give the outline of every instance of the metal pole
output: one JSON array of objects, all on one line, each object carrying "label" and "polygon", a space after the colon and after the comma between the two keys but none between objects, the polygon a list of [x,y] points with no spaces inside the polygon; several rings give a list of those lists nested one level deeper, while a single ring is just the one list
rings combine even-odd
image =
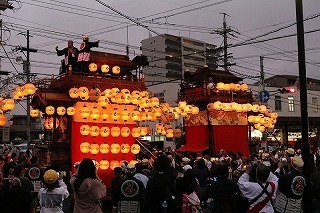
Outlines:
[{"label": "metal pole", "polygon": [[303,11],[302,0],[296,0],[296,11],[297,33],[298,55],[299,69],[300,91],[301,116],[301,122],[302,142],[301,146],[302,150],[302,156],[304,163],[303,169],[303,173],[306,179],[306,187],[303,194],[303,206],[304,212],[312,212],[311,192],[310,167],[310,145],[308,139],[308,130],[309,126],[308,119],[307,96],[307,85],[306,70],[305,57],[304,34]]},{"label": "metal pole", "polygon": [[262,56],[260,56],[260,76],[261,80],[260,78],[261,82],[260,85],[261,91],[259,91],[263,93],[260,94],[262,95],[261,102],[263,103],[265,102],[264,99],[265,101],[264,97],[264,93],[263,91],[265,90],[264,74],[264,67],[263,63],[264,57]]},{"label": "metal pole", "polygon": [[[27,142],[30,143],[31,141],[31,132],[30,125],[31,127],[30,116],[30,97],[28,94],[27,99]],[[26,71],[27,79],[27,83],[31,82],[30,81],[30,55],[29,46],[30,42],[29,37],[29,30],[27,30],[27,67]]]},{"label": "metal pole", "polygon": [[223,46],[224,52],[224,67],[226,71],[228,69],[227,64],[228,66],[228,52],[227,54],[228,50],[227,35],[226,15],[227,14],[223,13],[224,17],[223,18],[223,30],[224,44],[224,48]]}]

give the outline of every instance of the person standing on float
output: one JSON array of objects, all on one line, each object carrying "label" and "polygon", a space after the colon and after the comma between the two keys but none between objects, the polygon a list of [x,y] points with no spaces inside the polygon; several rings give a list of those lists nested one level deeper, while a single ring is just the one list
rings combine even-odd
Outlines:
[{"label": "person standing on float", "polygon": [[99,41],[93,42],[89,42],[89,40],[88,36],[83,35],[82,37],[83,41],[80,46],[79,51],[78,57],[77,72],[82,72],[86,73],[89,72],[90,55],[90,51],[92,47],[98,47],[99,45]]},{"label": "person standing on float", "polygon": [[66,73],[69,70],[76,71],[78,55],[79,50],[75,47],[73,46],[73,42],[72,40],[68,40],[68,46],[65,48],[61,50],[58,49],[58,46],[56,46],[56,51],[58,56],[60,56],[64,55],[65,57],[64,61],[65,65],[64,70],[62,70],[62,73]]}]

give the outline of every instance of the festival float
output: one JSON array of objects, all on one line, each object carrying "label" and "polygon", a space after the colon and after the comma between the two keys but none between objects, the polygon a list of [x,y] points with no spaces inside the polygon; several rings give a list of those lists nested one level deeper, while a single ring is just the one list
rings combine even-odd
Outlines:
[{"label": "festival float", "polygon": [[[240,152],[245,156],[249,156],[250,132],[257,128],[261,133],[269,129],[273,129],[278,115],[268,108],[264,103],[256,102],[248,85],[240,82],[244,79],[238,77],[226,70],[213,70],[207,67],[199,68],[195,73],[185,73],[184,80],[180,92],[180,103],[187,102],[199,107],[199,111],[196,115],[188,114],[184,120],[185,140],[185,145],[179,150],[200,151],[209,150],[212,155],[216,154],[222,149],[228,152],[231,151],[235,153]],[[208,87],[210,83],[215,85],[213,89]]]},{"label": "festival float", "polygon": [[38,156],[48,164],[56,169],[67,164],[70,168],[85,157],[94,160],[100,178],[110,187],[114,168],[120,166],[123,160],[133,164],[137,162],[136,158],[140,151],[147,150],[138,137],[150,134],[153,130],[147,124],[151,122],[157,122],[155,130],[170,138],[181,136],[181,130],[172,128],[171,122],[180,117],[194,112],[183,109],[178,112],[174,112],[174,108],[167,103],[160,103],[159,99],[147,90],[138,63],[129,60],[129,56],[95,51],[91,51],[89,68],[90,73],[68,71],[56,77],[48,78],[16,87],[12,94],[13,98],[1,100],[0,125],[5,125],[6,119],[4,114],[14,108],[15,103],[21,100],[26,96],[30,96],[32,109],[29,116],[34,117],[42,116],[43,120],[44,132],[44,141],[36,145],[37,152],[33,154]]}]

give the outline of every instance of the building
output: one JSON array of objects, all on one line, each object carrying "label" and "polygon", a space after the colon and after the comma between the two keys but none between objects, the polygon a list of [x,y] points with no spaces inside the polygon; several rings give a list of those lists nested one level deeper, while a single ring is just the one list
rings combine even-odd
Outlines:
[{"label": "building", "polygon": [[[282,143],[294,146],[300,146],[296,143],[301,137],[301,115],[299,85],[299,81],[298,76],[288,75],[276,75],[265,80],[265,90],[269,92],[270,96],[267,104],[273,111],[278,113],[277,122],[275,126],[275,131],[272,140],[278,140]],[[319,135],[320,121],[319,98],[320,100],[320,80],[308,78],[307,79],[308,108],[309,130],[310,137],[315,137]],[[258,97],[259,88],[258,83],[250,86],[255,96],[256,101],[260,101]],[[287,92],[282,88],[296,88],[296,90],[292,92]]]},{"label": "building", "polygon": [[143,71],[145,75],[146,85],[151,85],[169,79],[182,79],[185,71],[194,72],[200,67],[207,66],[213,69],[217,69],[217,61],[218,57],[221,52],[221,48],[216,48],[216,45],[205,43],[205,42],[189,38],[176,36],[167,34],[161,34],[163,35],[151,37],[141,41],[142,55],[147,56],[149,63],[149,67],[144,68]]}]

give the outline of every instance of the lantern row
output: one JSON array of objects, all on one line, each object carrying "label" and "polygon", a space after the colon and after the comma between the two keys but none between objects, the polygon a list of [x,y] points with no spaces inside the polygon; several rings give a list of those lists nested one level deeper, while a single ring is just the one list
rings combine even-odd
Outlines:
[{"label": "lantern row", "polygon": [[[120,162],[116,160],[115,159],[109,162],[108,160],[104,159],[102,160],[100,162],[96,162],[96,165],[94,165],[98,168],[97,169],[99,168],[104,171],[108,169],[109,167],[112,170],[114,170],[114,168],[119,167],[120,167],[120,166],[122,162],[121,160]],[[136,160],[132,160],[128,163],[131,164],[135,164],[139,162]],[[125,161],[124,159],[123,161]]]},{"label": "lantern row", "polygon": [[277,122],[277,118],[274,113],[273,115],[272,113],[272,117],[265,116],[262,114],[260,114],[257,116],[250,115],[248,118],[248,121],[253,124],[255,129],[259,130],[260,132],[264,132],[266,127],[267,128],[273,129],[276,122]]},{"label": "lantern row", "polygon": [[233,83],[227,84],[220,82],[218,83],[217,83],[216,87],[218,90],[229,91],[247,91],[248,89],[248,85],[246,84],[235,84]]},{"label": "lantern row", "polygon": [[99,145],[96,143],[95,142],[91,144],[89,142],[85,141],[83,141],[80,145],[80,151],[85,154],[89,153],[89,152],[94,155],[98,154],[99,152],[104,155],[110,152],[115,155],[119,153],[120,152],[124,154],[126,154],[130,152],[130,150],[132,154],[138,154],[140,151],[140,145],[136,144],[132,144],[131,147],[129,144],[125,143],[121,144],[121,145],[117,143],[116,142],[110,145],[106,143],[105,142]]},{"label": "lantern row", "polygon": [[[110,66],[106,64],[103,64],[100,68],[102,73],[108,73],[110,70]],[[96,72],[98,69],[98,67],[96,63],[90,63],[89,66],[89,71],[92,72]],[[119,74],[121,70],[119,66],[113,66],[112,69],[112,73],[115,74]]]}]

